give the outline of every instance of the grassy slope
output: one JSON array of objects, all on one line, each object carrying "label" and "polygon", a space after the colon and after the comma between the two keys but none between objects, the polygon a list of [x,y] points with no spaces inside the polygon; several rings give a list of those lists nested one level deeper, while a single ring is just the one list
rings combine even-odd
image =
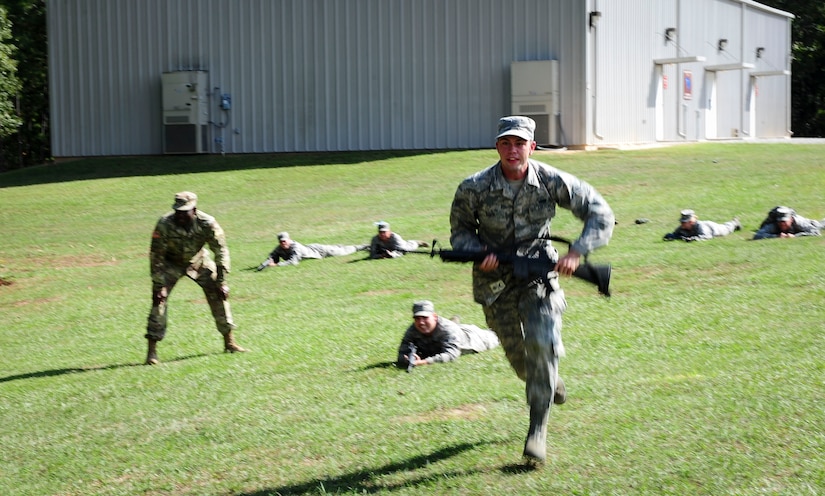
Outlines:
[{"label": "grassy slope", "polygon": [[[823,148],[815,145],[703,144],[632,152],[542,153],[537,157],[590,181],[607,197],[620,222],[610,245],[592,256],[594,261],[613,263],[613,299],[605,300],[579,281],[567,281],[566,356],[561,365],[571,399],[552,413],[548,467],[527,473],[517,466],[527,426],[523,390],[499,350],[407,374],[389,367],[414,299],[431,298],[444,315],[460,314],[463,321],[484,324],[480,308],[470,300],[469,266],[446,264],[416,255],[388,261],[360,261],[361,254],[257,273],[243,269],[258,264],[275,244],[274,233],[285,229],[301,242],[362,243],[374,235],[373,221],[388,220],[404,238],[449,240],[448,209],[457,181],[496,160],[494,151],[108,159],[92,159],[0,175],[0,221],[6,238],[0,253],[0,307],[6,327],[0,338],[6,360],[0,362],[0,493],[37,495],[417,493],[512,494],[816,494],[825,490],[823,411],[824,238],[748,242],[765,213],[776,204],[788,204],[810,218],[825,218]],[[225,355],[199,288],[183,280],[171,297],[170,333],[160,347],[162,366],[144,368],[145,341],[142,336],[150,301],[147,253],[150,229],[178,190],[196,190],[203,210],[217,217],[228,234],[234,269],[230,281],[240,343],[255,351],[244,355]],[[722,221],[739,214],[745,229],[728,237],[699,244],[660,241],[675,226],[680,208],[695,208],[701,218]],[[581,226],[563,210],[554,223],[555,233],[573,238]]]}]

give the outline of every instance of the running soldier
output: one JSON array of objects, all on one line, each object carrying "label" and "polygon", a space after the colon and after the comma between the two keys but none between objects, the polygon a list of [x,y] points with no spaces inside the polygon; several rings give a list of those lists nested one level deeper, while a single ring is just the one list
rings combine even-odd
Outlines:
[{"label": "running soldier", "polygon": [[[566,307],[566,299],[558,281],[558,274],[569,276],[579,267],[581,257],[609,242],[615,222],[614,215],[607,203],[595,189],[572,175],[530,158],[536,147],[534,139],[535,122],[528,117],[513,116],[500,119],[496,139],[496,147],[500,160],[495,164],[467,178],[458,186],[451,208],[451,243],[454,250],[488,252],[486,259],[473,265],[473,292],[475,301],[482,305],[488,325],[499,337],[509,362],[519,378],[526,381],[526,396],[530,411],[530,424],[523,453],[529,463],[543,463],[546,457],[546,435],[551,403],[562,404],[566,398],[566,388],[558,373],[559,358],[565,354],[562,339],[562,314]],[[566,208],[585,223],[581,234],[571,245],[566,255],[560,257],[550,241],[550,225],[558,207]],[[500,264],[494,252],[530,257],[543,253],[556,261],[555,271],[531,281],[516,279],[512,265]]]}]

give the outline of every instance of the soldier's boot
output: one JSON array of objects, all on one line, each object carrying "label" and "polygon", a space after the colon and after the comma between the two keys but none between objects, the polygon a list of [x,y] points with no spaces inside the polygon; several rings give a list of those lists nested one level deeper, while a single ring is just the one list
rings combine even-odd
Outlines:
[{"label": "soldier's boot", "polygon": [[547,425],[549,414],[549,405],[544,406],[531,406],[530,411],[530,425],[524,448],[523,455],[528,463],[539,464],[545,463],[546,455],[546,445]]},{"label": "soldier's boot", "polygon": [[240,352],[245,352],[249,351],[240,346],[234,341],[234,337],[232,331],[230,331],[222,337],[224,337],[225,352],[231,352],[229,353]]},{"label": "soldier's boot", "polygon": [[147,338],[148,343],[148,347],[147,356],[145,363],[147,365],[155,365],[159,363],[157,352],[157,341],[149,338]]},{"label": "soldier's boot", "polygon": [[566,388],[564,382],[560,376],[558,376],[556,382],[556,386],[553,400],[553,404],[560,405],[566,402]]}]

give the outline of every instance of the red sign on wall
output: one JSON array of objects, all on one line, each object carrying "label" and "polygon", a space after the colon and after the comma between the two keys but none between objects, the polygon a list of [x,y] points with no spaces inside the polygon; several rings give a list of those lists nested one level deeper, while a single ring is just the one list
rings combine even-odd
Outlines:
[{"label": "red sign on wall", "polygon": [[662,80],[663,89],[666,90],[668,89],[668,77],[665,73],[665,75],[663,75]]}]

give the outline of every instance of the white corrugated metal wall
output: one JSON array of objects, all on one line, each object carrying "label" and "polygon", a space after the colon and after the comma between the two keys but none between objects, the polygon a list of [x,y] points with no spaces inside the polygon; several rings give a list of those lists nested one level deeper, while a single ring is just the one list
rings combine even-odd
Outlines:
[{"label": "white corrugated metal wall", "polygon": [[558,43],[575,1],[521,0],[515,3],[492,0],[188,0],[64,0],[48,3],[53,149],[55,156],[156,154],[162,152],[162,130],[160,76],[163,72],[198,69],[208,71],[212,93],[230,93],[233,107],[224,119],[215,105],[213,119],[226,127],[213,126],[211,150],[232,153],[332,150],[476,148],[491,146],[497,118],[509,111],[509,65],[511,61],[558,58]]},{"label": "white corrugated metal wall", "polygon": [[[559,59],[562,144],[578,146],[708,139],[735,135],[787,136],[789,132],[790,76],[750,78],[748,69],[718,69],[725,64],[748,63],[764,73],[771,67],[790,69],[790,15],[745,0],[379,0],[62,0],[48,3],[53,154],[57,157],[162,153],[161,74],[172,70],[207,70],[211,94],[231,93],[232,111],[218,111],[216,96],[210,97],[211,118],[224,126],[211,125],[209,152],[239,153],[348,150],[481,148],[491,146],[497,118],[510,112],[509,66],[512,61]],[[656,66],[654,59],[702,55],[704,60]],[[684,98],[684,71],[692,71],[693,97]],[[665,42],[664,29],[677,27],[676,40]],[[595,27],[590,27],[588,13],[596,10],[602,14]],[[755,60],[753,44],[765,47],[762,59]],[[719,38],[728,39],[728,46],[721,52],[715,47]],[[667,90],[661,90],[662,75],[667,76]]]},{"label": "white corrugated metal wall", "polygon": [[[594,121],[589,131],[588,144],[608,145],[662,141],[689,141],[709,139],[789,136],[790,74],[757,78],[758,91],[752,92],[751,72],[768,70],[768,65],[777,71],[790,70],[790,15],[747,0],[651,0],[593,1],[592,8],[602,13],[592,35]],[[677,62],[657,66],[653,61],[663,59],[681,59]],[[757,45],[765,48],[762,59],[755,57]],[[672,41],[666,39],[666,28],[675,28]],[[719,39],[728,40],[724,50],[718,49]],[[686,75],[692,83],[690,92],[685,91]],[[752,108],[758,113],[752,121],[750,113]],[[772,53],[774,58],[767,60],[767,53]],[[755,100],[751,107],[751,94]]]}]

